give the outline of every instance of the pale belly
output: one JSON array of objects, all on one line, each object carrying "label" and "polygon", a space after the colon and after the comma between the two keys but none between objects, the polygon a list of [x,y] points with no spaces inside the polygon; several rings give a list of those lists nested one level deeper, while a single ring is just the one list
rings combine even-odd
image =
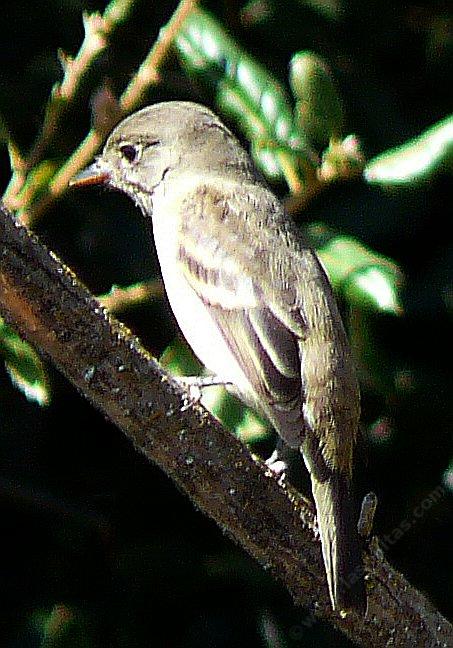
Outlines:
[{"label": "pale belly", "polygon": [[172,228],[167,226],[161,221],[157,225],[154,223],[154,235],[159,262],[167,296],[171,307],[180,328],[189,345],[205,367],[225,382],[234,383],[239,393],[246,397],[250,390],[248,380],[232,354],[219,329],[211,317],[208,310],[187,282],[179,269],[176,253],[176,237]]},{"label": "pale belly", "polygon": [[164,277],[167,295],[174,314],[179,326],[187,341],[203,364],[212,372],[227,382],[233,382],[241,392],[245,390],[247,382],[243,373],[237,364],[219,329],[198,297],[189,285],[184,285],[184,278],[175,284]]}]

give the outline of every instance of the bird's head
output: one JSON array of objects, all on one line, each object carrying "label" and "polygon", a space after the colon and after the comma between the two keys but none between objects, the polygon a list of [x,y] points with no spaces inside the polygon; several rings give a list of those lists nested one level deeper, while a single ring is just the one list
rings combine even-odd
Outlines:
[{"label": "bird's head", "polygon": [[165,180],[185,174],[215,174],[244,173],[248,176],[254,172],[249,158],[236,139],[212,111],[201,105],[189,102],[172,101],[151,105],[127,117],[111,133],[100,156],[96,158],[95,162],[80,173],[71,181],[71,185],[79,186],[95,184],[105,185],[125,192],[143,209],[148,209],[155,189]]}]

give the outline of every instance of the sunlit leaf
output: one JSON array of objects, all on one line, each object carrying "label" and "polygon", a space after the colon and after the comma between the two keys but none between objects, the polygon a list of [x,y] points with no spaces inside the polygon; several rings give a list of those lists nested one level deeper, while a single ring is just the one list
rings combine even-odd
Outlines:
[{"label": "sunlit leaf", "polygon": [[48,185],[59,165],[55,161],[45,160],[38,164],[28,173],[26,181],[19,195],[19,201],[23,204],[27,203],[30,196],[34,197],[45,191]]},{"label": "sunlit leaf", "polygon": [[398,315],[402,313],[400,294],[403,281],[403,274],[397,265],[389,259],[371,250],[354,238],[340,234],[320,223],[308,224],[304,230],[305,235],[312,246],[316,248],[318,254],[326,269],[334,289],[341,293],[351,304],[365,308]]},{"label": "sunlit leaf", "polygon": [[168,372],[175,376],[194,376],[202,374],[203,368],[192,352],[187,344],[178,338],[175,338],[166,348],[158,360]]},{"label": "sunlit leaf", "polygon": [[387,186],[411,186],[428,181],[436,174],[443,171],[453,172],[453,114],[433,126],[420,135],[401,146],[385,152],[371,160],[367,165],[364,172],[364,177],[368,182],[380,184]]},{"label": "sunlit leaf", "polygon": [[111,312],[119,312],[130,307],[152,299],[162,299],[164,294],[164,288],[161,280],[152,280],[148,281],[143,281],[124,287],[113,285],[107,294],[96,296],[101,305]]},{"label": "sunlit leaf", "polygon": [[215,92],[215,100],[221,111],[236,121],[237,125],[252,143],[252,149],[256,163],[271,178],[284,177],[288,179],[287,174],[280,161],[282,153],[286,156],[285,163],[293,166],[292,171],[296,176],[298,168],[296,157],[311,159],[306,144],[299,132],[294,128],[291,103],[287,93],[268,71],[244,51],[213,16],[198,8],[189,15],[174,42],[183,65],[189,73],[197,75],[212,86]]},{"label": "sunlit leaf", "polygon": [[28,400],[37,402],[40,405],[47,405],[50,400],[50,392],[48,380],[44,366],[42,361],[36,352],[28,343],[24,341],[0,318],[0,355],[3,359],[7,370],[15,386],[24,393]]},{"label": "sunlit leaf", "polygon": [[236,426],[236,433],[241,440],[246,443],[251,444],[262,441],[270,436],[270,426],[261,419],[250,409],[245,409],[242,419]]}]

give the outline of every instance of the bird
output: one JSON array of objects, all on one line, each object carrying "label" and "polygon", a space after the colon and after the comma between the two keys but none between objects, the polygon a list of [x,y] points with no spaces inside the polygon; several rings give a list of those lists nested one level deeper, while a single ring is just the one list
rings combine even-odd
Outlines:
[{"label": "bird", "polygon": [[332,610],[365,614],[367,602],[362,558],[352,491],[353,452],[359,428],[360,400],[358,383],[349,343],[328,277],[314,250],[306,244],[299,229],[260,174],[246,150],[212,110],[199,104],[185,101],[170,101],[150,105],[126,117],[111,133],[100,156],[71,182],[76,185],[100,184],[126,193],[142,212],[148,230],[153,236],[167,297],[182,334],[205,367],[245,403],[270,422],[285,445],[300,451],[310,477]]}]

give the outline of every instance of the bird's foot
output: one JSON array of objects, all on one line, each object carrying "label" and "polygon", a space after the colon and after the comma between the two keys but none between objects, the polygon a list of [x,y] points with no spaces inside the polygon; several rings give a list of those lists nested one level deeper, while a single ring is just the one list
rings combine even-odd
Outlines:
[{"label": "bird's foot", "polygon": [[214,386],[226,386],[232,383],[224,380],[217,376],[179,376],[174,378],[175,381],[188,391],[188,396],[184,405],[181,411],[187,410],[190,406],[200,402],[203,388]]},{"label": "bird's foot", "polygon": [[272,454],[265,462],[266,466],[278,477],[282,480],[284,480],[287,469],[287,465],[285,461],[281,459],[277,449]]}]

